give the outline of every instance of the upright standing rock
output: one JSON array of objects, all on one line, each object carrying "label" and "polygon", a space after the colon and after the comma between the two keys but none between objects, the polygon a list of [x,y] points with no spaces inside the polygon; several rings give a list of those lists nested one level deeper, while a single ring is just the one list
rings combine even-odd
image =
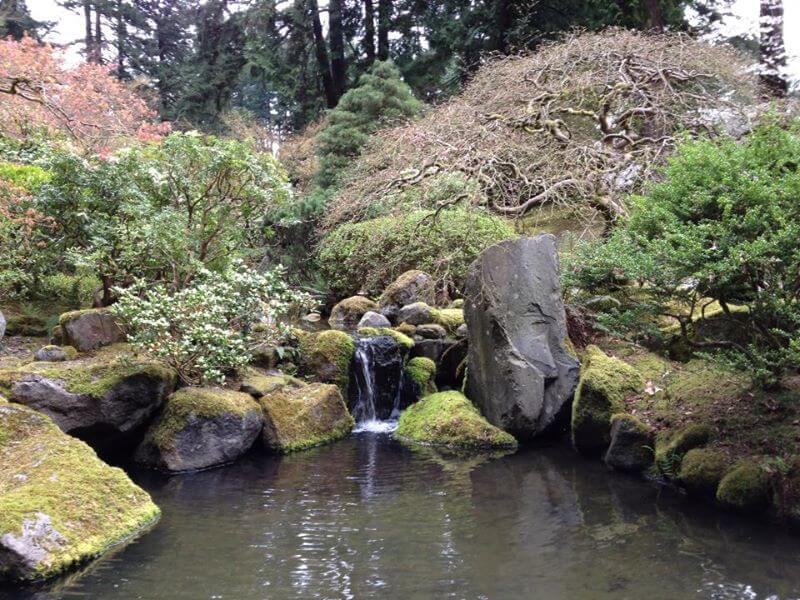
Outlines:
[{"label": "upright standing rock", "polygon": [[567,328],[559,278],[559,269],[555,238],[547,233],[533,238],[520,238],[499,243],[486,249],[470,266],[466,284],[465,316],[468,329],[469,348],[468,363],[468,396],[473,399],[491,423],[508,431],[520,439],[530,439],[550,427],[567,411],[578,381],[579,361],[567,352]]}]

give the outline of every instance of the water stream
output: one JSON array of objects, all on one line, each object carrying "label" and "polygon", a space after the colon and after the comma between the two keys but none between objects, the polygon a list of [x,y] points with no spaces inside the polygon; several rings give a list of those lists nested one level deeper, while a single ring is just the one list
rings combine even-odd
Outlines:
[{"label": "water stream", "polygon": [[153,472],[132,471],[133,478],[150,492],[164,511],[160,524],[147,535],[67,578],[31,590],[0,590],[1,600],[101,599],[105,600],[292,599],[429,599],[434,598],[580,600],[624,599],[671,600],[691,598],[728,599],[787,599],[800,597],[800,538],[780,529],[690,502],[673,493],[607,470],[601,463],[580,459],[566,447],[528,449],[497,460],[448,461],[429,451],[411,451],[385,435],[363,433],[329,446],[279,458],[257,453],[227,468],[170,478]]},{"label": "water stream", "polygon": [[391,338],[357,338],[353,362],[353,370],[351,380],[351,412],[356,422],[354,432],[390,433],[396,429],[404,390],[402,360],[399,350]]}]

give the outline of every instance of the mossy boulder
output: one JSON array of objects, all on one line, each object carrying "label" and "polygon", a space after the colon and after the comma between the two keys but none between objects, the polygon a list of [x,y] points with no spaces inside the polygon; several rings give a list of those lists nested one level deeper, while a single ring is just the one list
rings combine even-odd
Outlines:
[{"label": "mossy boulder", "polygon": [[405,367],[405,374],[415,387],[415,395],[421,398],[437,392],[435,380],[437,367],[433,360],[425,357],[416,357],[409,360]]},{"label": "mossy boulder", "polygon": [[434,314],[436,309],[424,302],[416,302],[400,308],[397,314],[397,318],[398,322],[417,326],[435,321]]},{"label": "mossy boulder", "polygon": [[447,332],[444,327],[438,324],[430,323],[432,324],[425,324],[417,326],[415,330],[415,335],[423,339],[443,339],[447,336]]},{"label": "mossy boulder", "polygon": [[59,319],[64,344],[72,346],[80,352],[85,352],[125,341],[124,333],[117,323],[113,315],[109,309],[88,309],[63,313]]},{"label": "mossy boulder", "polygon": [[265,447],[275,452],[286,453],[305,449],[337,440],[347,436],[354,426],[354,420],[348,411],[341,393],[336,386],[327,384],[294,385],[289,384],[258,399],[264,414],[264,424],[262,439]]},{"label": "mossy boulder", "polygon": [[396,434],[400,439],[427,445],[440,446],[460,451],[503,450],[516,450],[517,442],[511,435],[492,425],[484,418],[470,400],[457,391],[447,391],[430,395],[412,405],[401,414]]},{"label": "mossy boulder", "polygon": [[418,270],[409,270],[402,274],[384,290],[379,300],[379,304],[382,311],[394,315],[404,306],[417,302],[422,302],[432,305],[435,301],[435,287],[433,278],[425,272]]},{"label": "mossy boulder", "polygon": [[141,464],[169,472],[182,472],[211,468],[232,462],[247,452],[258,438],[262,428],[262,415],[259,405],[249,394],[218,388],[197,388],[189,387],[180,389],[168,398],[163,410],[147,432],[135,455],[135,460]]},{"label": "mossy boulder", "polygon": [[302,385],[300,381],[283,374],[267,374],[254,370],[250,370],[243,375],[240,387],[240,391],[249,394],[257,399],[267,395],[288,385]]},{"label": "mossy boulder", "polygon": [[679,472],[681,462],[685,454],[691,450],[705,446],[711,438],[712,430],[707,424],[690,424],[678,429],[666,432],[658,437],[656,447],[656,466],[660,474],[670,477],[675,477]]},{"label": "mossy boulder", "polygon": [[615,469],[635,473],[639,473],[649,468],[653,464],[655,438],[653,429],[632,415],[626,414],[614,414],[611,419],[610,443],[604,459],[607,465]]},{"label": "mossy boulder", "polygon": [[374,337],[387,336],[393,338],[396,343],[406,352],[410,351],[415,345],[414,340],[406,334],[401,332],[399,329],[365,327],[358,330],[358,335],[365,338]]},{"label": "mossy boulder", "polygon": [[582,453],[597,454],[606,449],[611,439],[611,418],[614,414],[624,412],[624,401],[626,397],[640,391],[644,385],[641,375],[632,367],[619,359],[608,356],[596,346],[589,346],[586,351],[585,361],[573,402],[572,411],[572,441],[575,448]]},{"label": "mossy boulder", "polygon": [[460,326],[465,325],[465,320],[463,308],[448,308],[444,309],[435,309],[433,313],[434,322],[445,328],[447,332],[452,334],[456,332]]},{"label": "mossy boulder", "polygon": [[122,470],[108,466],[98,459],[93,450],[83,442],[62,433],[49,417],[21,405],[0,403],[0,578],[31,580],[50,577],[97,556],[113,546],[123,542],[155,521],[159,515],[159,510],[147,493],[132,483]]},{"label": "mossy boulder", "polygon": [[725,454],[717,450],[702,448],[694,448],[685,453],[682,459],[677,479],[681,486],[693,495],[707,497],[714,497],[720,482],[729,466],[729,459]]},{"label": "mossy boulder", "polygon": [[77,350],[71,346],[45,345],[34,353],[34,360],[46,362],[61,362],[69,360],[74,360],[78,358]]},{"label": "mossy boulder", "polygon": [[300,335],[299,352],[299,366],[301,374],[312,377],[317,381],[323,383],[332,383],[338,385],[344,396],[347,394],[351,362],[355,351],[355,344],[352,338],[345,332],[337,330],[329,330],[316,333],[305,333]]},{"label": "mossy boulder", "polygon": [[738,461],[724,476],[720,482],[716,495],[717,501],[729,508],[743,512],[754,513],[764,510],[767,506],[770,498],[771,490],[770,476],[758,458],[751,457]]},{"label": "mossy boulder", "polygon": [[329,317],[329,324],[331,328],[346,331],[353,331],[357,328],[360,321],[366,313],[377,311],[379,307],[377,303],[363,296],[353,296],[340,301],[334,306]]},{"label": "mossy boulder", "polygon": [[12,401],[29,406],[50,416],[62,430],[83,439],[98,448],[116,447],[130,441],[159,409],[176,384],[176,376],[173,371],[157,363],[130,355],[125,346],[104,348],[95,355],[64,362],[36,362],[0,369],[0,391]]}]

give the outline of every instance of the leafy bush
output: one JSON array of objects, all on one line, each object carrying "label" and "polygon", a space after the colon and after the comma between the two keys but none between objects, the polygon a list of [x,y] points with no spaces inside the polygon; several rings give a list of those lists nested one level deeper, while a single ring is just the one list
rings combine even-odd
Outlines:
[{"label": "leafy bush", "polygon": [[479,211],[456,208],[437,213],[433,211],[415,211],[399,217],[382,217],[358,223],[345,224],[333,230],[322,242],[319,249],[319,263],[333,294],[338,297],[351,295],[361,290],[371,294],[377,294],[401,273],[411,269],[420,269],[429,273],[437,280],[440,289],[458,290],[462,287],[468,266],[483,249],[500,241],[514,236],[513,228],[503,219]]},{"label": "leafy bush", "polygon": [[149,287],[144,281],[127,289],[118,290],[121,299],[111,308],[115,315],[126,328],[129,340],[134,347],[153,355],[175,370],[183,382],[191,384],[223,383],[227,373],[250,363],[255,346],[263,344],[276,345],[289,331],[289,327],[279,321],[296,305],[306,306],[311,304],[307,295],[289,290],[284,281],[282,268],[260,273],[247,269],[237,260],[221,274],[202,269],[192,284],[176,292],[170,292],[163,286]]},{"label": "leafy bush", "polygon": [[[601,313],[600,323],[615,332],[658,337],[660,319],[669,318],[678,323],[682,335],[696,348],[721,348],[732,360],[751,369],[755,379],[764,384],[776,383],[781,374],[800,365],[800,206],[800,129],[797,123],[787,128],[769,124],[759,127],[740,144],[730,139],[693,141],[682,144],[666,170],[664,182],[654,186],[646,197],[635,198],[627,227],[617,229],[605,243],[585,247],[577,253],[567,271],[567,286],[613,296],[615,301]],[[723,339],[701,340],[692,329],[697,316],[714,301],[733,326]]]},{"label": "leafy bush", "polygon": [[390,62],[377,62],[359,80],[358,85],[343,95],[337,106],[331,113],[327,124],[317,137],[320,166],[317,178],[323,189],[336,184],[340,172],[359,154],[361,149],[366,143],[370,134],[376,130],[380,124],[410,117],[420,113],[423,105],[415,98],[409,86],[403,82],[399,70]]}]

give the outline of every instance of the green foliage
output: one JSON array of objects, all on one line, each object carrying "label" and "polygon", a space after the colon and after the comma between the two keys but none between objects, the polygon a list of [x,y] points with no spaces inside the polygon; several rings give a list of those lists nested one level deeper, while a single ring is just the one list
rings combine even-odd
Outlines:
[{"label": "green foliage", "polygon": [[35,193],[49,178],[48,172],[38,166],[8,162],[0,162],[0,180],[3,180],[29,193]]},{"label": "green foliage", "polygon": [[226,373],[245,366],[250,362],[254,348],[260,344],[277,345],[288,333],[287,326],[277,320],[287,315],[293,307],[311,305],[307,295],[289,290],[284,281],[282,269],[259,273],[247,269],[240,263],[235,262],[220,274],[202,269],[191,285],[172,293],[162,286],[150,287],[144,282],[119,292],[121,300],[113,306],[114,315],[126,326],[129,339],[133,346],[149,353],[174,369],[186,384],[224,383]]},{"label": "green foliage", "polygon": [[456,208],[436,213],[429,211],[417,211],[395,217],[382,217],[358,223],[345,224],[333,230],[322,242],[319,249],[319,263],[334,295],[338,297],[351,295],[361,289],[376,296],[400,274],[411,269],[420,269],[431,275],[441,287],[461,288],[469,265],[480,252],[490,245],[514,236],[513,228],[503,219],[478,211]]},{"label": "green foliage", "polygon": [[329,123],[317,138],[320,167],[318,175],[318,182],[321,187],[328,188],[335,185],[339,174],[363,148],[370,134],[383,124],[411,117],[421,112],[423,106],[413,95],[412,90],[402,81],[399,70],[390,62],[376,62],[368,72],[361,76],[358,86],[348,91],[340,100],[338,105],[330,114]]},{"label": "green foliage", "polygon": [[[786,128],[771,123],[758,128],[741,143],[729,139],[689,141],[682,144],[666,169],[664,181],[654,186],[646,197],[636,198],[628,222],[602,243],[585,246],[576,253],[566,271],[566,287],[610,294],[622,303],[600,312],[598,324],[615,333],[658,339],[663,317],[676,318],[683,334],[691,339],[694,319],[714,299],[744,342],[729,335],[704,345],[723,348],[728,358],[749,369],[758,383],[774,384],[783,373],[800,365],[800,246],[796,243],[800,236],[800,167],[800,131],[796,123]],[[734,315],[731,306],[745,307]],[[697,346],[707,341],[692,339]]]}]

